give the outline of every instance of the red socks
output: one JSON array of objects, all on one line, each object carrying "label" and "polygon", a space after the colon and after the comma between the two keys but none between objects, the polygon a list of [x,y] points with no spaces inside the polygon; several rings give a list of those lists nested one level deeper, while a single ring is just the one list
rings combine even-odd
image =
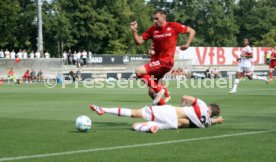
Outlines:
[{"label": "red socks", "polygon": [[160,91],[161,91],[162,88],[152,79],[150,75],[146,74],[144,74],[139,77],[139,78],[143,80],[148,86],[152,88],[155,92],[156,93]]},{"label": "red socks", "polygon": [[271,73],[270,71],[269,76],[271,79],[273,75],[272,76],[272,72]]}]

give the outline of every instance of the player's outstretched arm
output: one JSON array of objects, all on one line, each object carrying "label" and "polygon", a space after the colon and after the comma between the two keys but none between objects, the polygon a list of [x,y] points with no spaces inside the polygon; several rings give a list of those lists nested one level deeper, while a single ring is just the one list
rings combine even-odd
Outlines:
[{"label": "player's outstretched arm", "polygon": [[136,44],[141,45],[144,41],[141,35],[140,37],[137,32],[138,25],[136,21],[134,21],[130,23],[130,27],[133,35],[134,40]]},{"label": "player's outstretched arm", "polygon": [[189,105],[190,105],[197,99],[195,97],[191,96],[182,96],[181,101],[181,106],[183,107]]},{"label": "player's outstretched arm", "polygon": [[196,31],[193,29],[189,27],[188,26],[187,33],[189,34],[188,39],[185,45],[181,46],[180,48],[181,50],[185,50],[190,47],[190,43],[191,44],[194,37],[195,37]]},{"label": "player's outstretched arm", "polygon": [[221,124],[225,121],[224,120],[221,116],[217,118],[214,118],[210,119],[212,120],[212,125],[219,124]]}]

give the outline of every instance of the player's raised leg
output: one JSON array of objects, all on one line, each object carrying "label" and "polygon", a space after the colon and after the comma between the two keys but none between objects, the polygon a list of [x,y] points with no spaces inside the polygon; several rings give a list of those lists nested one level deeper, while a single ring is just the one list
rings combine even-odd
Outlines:
[{"label": "player's raised leg", "polygon": [[137,109],[121,108],[120,107],[114,108],[108,108],[102,107],[95,105],[90,105],[90,109],[95,112],[99,115],[102,115],[106,113],[111,114],[118,116],[123,116],[137,118],[142,118],[142,111],[141,109]]},{"label": "player's raised leg", "polygon": [[155,93],[155,97],[153,101],[153,104],[157,104],[160,100],[164,94],[165,92],[165,90],[159,85],[154,81],[154,78],[153,80],[149,74],[148,74],[146,69],[145,66],[140,66],[135,69],[135,72],[138,78],[140,78],[144,83],[148,85],[148,87],[152,88],[153,89]]},{"label": "player's raised leg", "polygon": [[266,82],[267,83],[268,83],[268,79],[265,77],[260,76],[253,74],[251,78],[254,80],[262,80]]}]

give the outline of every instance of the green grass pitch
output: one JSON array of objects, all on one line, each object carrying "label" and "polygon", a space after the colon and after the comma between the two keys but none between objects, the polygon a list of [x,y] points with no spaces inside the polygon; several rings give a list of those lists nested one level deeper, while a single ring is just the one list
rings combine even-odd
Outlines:
[{"label": "green grass pitch", "polygon": [[[182,161],[199,161],[222,162],[229,161],[268,162],[276,161],[276,82],[268,85],[262,82],[245,80],[241,82],[238,89],[238,93],[233,95],[227,94],[229,88],[184,88],[176,89],[176,82],[171,82],[169,89],[172,99],[169,104],[179,105],[181,95],[192,95],[202,99],[209,103],[214,102],[219,103],[226,123],[206,129],[189,129],[158,131],[156,135],[131,131],[130,127],[133,123],[142,120],[108,115],[100,117],[90,111],[88,105],[92,103],[108,107],[119,107],[138,108],[151,104],[146,88],[85,88],[81,86],[75,89],[73,84],[61,89],[61,84],[51,89],[46,87],[42,84],[4,85],[0,85],[0,161],[13,160],[17,157],[22,157],[16,160],[29,162],[38,161],[44,162],[49,161],[67,162],[86,161],[123,161],[127,162],[138,161],[163,161],[167,162]],[[74,124],[75,120],[78,115],[88,115],[93,121],[92,129],[86,133],[81,133],[76,130]],[[238,134],[252,132],[252,134]],[[40,158],[35,155],[42,155]],[[161,143],[167,141],[169,143]]]}]

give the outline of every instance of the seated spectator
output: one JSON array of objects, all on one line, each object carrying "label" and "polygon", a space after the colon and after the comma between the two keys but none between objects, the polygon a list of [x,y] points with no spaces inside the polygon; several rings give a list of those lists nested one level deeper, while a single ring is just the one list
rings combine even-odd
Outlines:
[{"label": "seated spectator", "polygon": [[38,82],[44,81],[43,73],[40,69],[39,71],[36,78],[37,79],[37,83]]},{"label": "seated spectator", "polygon": [[205,70],[204,75],[205,73],[205,78],[211,78],[210,73],[210,69],[211,67],[210,66]]},{"label": "seated spectator", "polygon": [[214,68],[211,72],[212,77],[216,78],[220,78],[221,76],[221,72],[220,74],[219,68],[215,67],[217,68]]},{"label": "seated spectator", "polygon": [[11,80],[13,80],[14,83],[16,83],[16,78],[14,74],[13,68],[11,68],[8,73],[8,81]]},{"label": "seated spectator", "polygon": [[76,73],[76,81],[81,81],[82,80],[81,73],[80,69],[78,69],[78,71]]},{"label": "seated spectator", "polygon": [[30,74],[30,78],[32,82],[36,82],[37,77],[36,79],[36,73],[33,69]]},{"label": "seated spectator", "polygon": [[29,70],[26,70],[26,71],[23,76],[23,80],[25,80],[25,84],[26,83],[30,82],[30,74]]},{"label": "seated spectator", "polygon": [[70,80],[73,79],[71,80],[75,81],[75,74],[72,69],[69,73]]}]

